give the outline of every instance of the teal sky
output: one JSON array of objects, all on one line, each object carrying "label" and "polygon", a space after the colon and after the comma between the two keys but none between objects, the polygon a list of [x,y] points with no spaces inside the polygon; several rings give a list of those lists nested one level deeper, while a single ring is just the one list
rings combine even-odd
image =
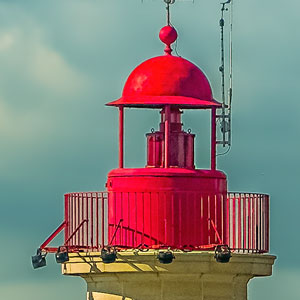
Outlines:
[{"label": "teal sky", "polygon": [[[0,227],[2,263],[0,267],[0,299],[48,300],[57,299],[85,300],[85,282],[78,278],[67,278],[62,276],[53,256],[49,255],[47,268],[32,270],[30,257],[47,236],[63,220],[63,194],[67,192],[103,190],[107,172],[117,166],[117,110],[103,105],[120,96],[124,82],[133,68],[146,59],[163,54],[163,46],[158,38],[159,29],[165,25],[165,9],[161,0],[111,0],[110,0],[0,0],[0,188],[1,194]],[[280,1],[260,0],[249,1],[235,0],[234,23],[234,67],[233,146],[229,154],[218,159],[218,167],[228,175],[229,191],[267,193],[271,195],[271,253],[278,255],[273,278],[254,279],[250,284],[249,299],[300,300],[299,225],[300,200],[297,192],[300,182],[299,136],[300,128],[300,85],[299,60],[300,36],[298,32],[300,3],[295,0]],[[179,34],[177,50],[179,54],[197,64],[207,74],[213,88],[215,98],[220,99],[219,50],[219,31],[220,5],[218,1],[196,0],[194,4],[190,1],[179,1],[172,7],[172,21]],[[145,166],[145,133],[158,124],[158,111],[130,110],[126,115],[126,166]],[[183,125],[197,134],[196,162],[198,168],[208,168],[209,162],[208,112],[185,112]]]}]

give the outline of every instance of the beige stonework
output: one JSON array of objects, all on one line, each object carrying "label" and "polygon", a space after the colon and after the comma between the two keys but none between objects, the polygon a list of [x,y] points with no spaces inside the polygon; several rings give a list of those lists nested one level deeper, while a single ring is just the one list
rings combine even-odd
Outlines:
[{"label": "beige stonework", "polygon": [[247,283],[251,278],[259,276],[271,276],[275,257],[270,255],[252,254],[233,254],[229,263],[217,263],[214,258],[214,252],[174,252],[175,258],[171,264],[162,264],[156,259],[157,251],[140,252],[132,251],[118,252],[116,263],[104,264],[100,257],[100,253],[93,252],[89,253],[70,254],[70,260],[62,266],[63,275],[81,276],[87,283],[87,300],[191,300],[247,300]]}]

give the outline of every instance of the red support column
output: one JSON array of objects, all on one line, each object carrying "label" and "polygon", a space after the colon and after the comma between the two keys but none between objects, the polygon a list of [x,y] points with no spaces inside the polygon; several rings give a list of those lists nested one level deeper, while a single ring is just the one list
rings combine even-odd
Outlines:
[{"label": "red support column", "polygon": [[211,168],[212,170],[216,170],[216,109],[214,108],[212,108],[211,121]]},{"label": "red support column", "polygon": [[119,108],[119,168],[123,168],[124,166],[124,108],[125,107],[121,106]]},{"label": "red support column", "polygon": [[165,168],[168,168],[169,166],[169,153],[170,135],[170,116],[171,112],[170,109],[170,105],[166,105],[165,108],[165,150]]}]

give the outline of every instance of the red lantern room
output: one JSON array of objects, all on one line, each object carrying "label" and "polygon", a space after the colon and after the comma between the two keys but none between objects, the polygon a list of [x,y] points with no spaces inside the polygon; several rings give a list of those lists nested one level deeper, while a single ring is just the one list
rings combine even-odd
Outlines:
[{"label": "red lantern room", "polygon": [[[177,33],[169,21],[169,6],[176,0],[163,0],[167,5],[167,25],[161,29],[159,36],[165,46],[165,55],[152,58],[142,63],[133,70],[126,81],[121,98],[106,105],[118,107],[119,113],[119,167],[108,173],[105,192],[69,193],[65,195],[65,220],[40,247],[32,258],[33,268],[45,267],[47,252],[55,252],[56,262],[63,264],[62,271],[65,275],[81,276],[87,283],[87,299],[137,299],[141,300],[156,299],[166,300],[171,299],[247,299],[247,283],[253,277],[271,275],[275,256],[257,254],[269,252],[269,195],[249,193],[227,193],[227,176],[216,168],[216,145],[220,144],[230,149],[231,141],[230,129],[232,80],[229,85],[228,102],[225,98],[224,48],[221,46],[222,104],[215,100],[208,80],[202,71],[190,61],[173,55],[171,45],[177,40]],[[147,156],[145,168],[127,168],[124,159],[124,115],[127,108],[156,109],[161,118],[156,130],[146,133]],[[183,129],[182,115],[185,109],[209,110],[211,114],[211,169],[196,169],[194,161],[195,134]],[[65,234],[63,245],[57,248],[48,246],[54,237],[63,229]],[[222,2],[221,39],[223,44],[224,12],[230,1]],[[222,139],[217,141],[216,127],[217,119],[221,126]]]},{"label": "red lantern room", "polygon": [[[109,172],[106,184],[106,191],[71,193],[65,194],[64,211],[64,221],[41,245],[32,260],[34,268],[43,267],[46,263],[45,257],[48,252],[56,252],[56,260],[61,263],[68,261],[68,253],[91,252],[101,251],[101,258],[105,264],[116,260],[116,252],[128,249],[158,249],[169,248],[175,250],[214,250],[222,254],[223,249],[240,252],[267,253],[269,248],[269,196],[255,193],[227,193],[227,180],[225,174],[216,169],[216,144],[231,144],[223,138],[227,134],[225,118],[230,122],[230,114],[226,116],[224,112],[227,107],[222,98],[222,105],[214,99],[208,79],[198,67],[186,59],[172,55],[171,44],[176,41],[177,31],[169,25],[162,28],[159,34],[160,39],[165,45],[165,55],[152,58],[142,63],[133,70],[126,81],[121,98],[106,105],[118,107],[119,113],[119,167]],[[156,130],[146,133],[147,145],[147,159],[145,168],[126,168],[124,161],[124,115],[127,108],[156,109],[160,115],[160,121]],[[196,169],[194,161],[194,150],[195,134],[182,128],[182,114],[185,109],[209,110],[211,114],[211,169]],[[64,244],[59,247],[49,247],[50,242],[64,229]],[[216,141],[216,120],[221,117],[223,141]],[[165,255],[171,255],[168,260],[173,258],[172,253],[167,251]],[[223,114],[215,114],[220,107]]]},{"label": "red lantern room", "polygon": [[[205,75],[196,65],[185,59],[171,55],[171,45],[177,38],[177,31],[172,26],[166,26],[160,30],[159,36],[162,42],[166,44],[165,55],[152,58],[144,62],[134,69],[126,81],[121,98],[108,104],[119,108],[119,168],[108,173],[107,188],[109,194],[108,211],[108,239],[115,246],[134,248],[145,245],[149,247],[169,247],[178,249],[186,247],[200,248],[221,243],[226,240],[226,220],[224,211],[227,192],[226,176],[221,172],[216,170],[216,144],[215,111],[222,105],[214,100],[209,82]],[[124,112],[127,107],[159,109],[161,120],[157,130],[146,134],[147,142],[147,163],[145,168],[124,168]],[[185,132],[182,127],[181,117],[183,109],[209,109],[212,113],[211,158],[211,170],[196,169],[194,163],[194,141],[195,135],[190,132]]]}]

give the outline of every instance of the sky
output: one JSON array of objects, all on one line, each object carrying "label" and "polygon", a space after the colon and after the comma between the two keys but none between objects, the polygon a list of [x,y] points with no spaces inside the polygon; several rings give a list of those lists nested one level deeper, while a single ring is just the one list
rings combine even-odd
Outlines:
[{"label": "sky", "polygon": [[[104,105],[119,97],[127,77],[136,66],[146,59],[163,54],[163,46],[158,38],[159,29],[165,25],[165,8],[160,0],[7,0],[0,0],[0,181],[1,200],[0,219],[1,254],[0,281],[0,299],[48,300],[57,299],[85,299],[85,282],[79,278],[63,277],[53,257],[49,255],[46,268],[32,270],[30,258],[36,249],[63,220],[63,194],[68,192],[104,190],[107,171],[117,167],[117,110]],[[238,0],[234,2],[234,58],[233,139],[231,152],[218,158],[218,168],[227,174],[229,191],[267,193],[271,195],[271,253],[278,257],[272,277],[253,279],[249,285],[249,300],[280,299],[298,300],[300,296],[300,263],[297,251],[300,247],[298,228],[300,203],[297,191],[300,181],[300,164],[299,153],[300,143],[299,58],[300,38],[298,31],[300,3],[295,0],[278,1]],[[220,99],[219,48],[220,41],[219,32],[220,4],[217,0],[178,1],[172,8],[172,22],[179,34],[177,50],[180,55],[198,65],[209,78],[216,99]],[[129,110],[126,114],[126,167],[141,167],[145,165],[145,133],[158,124],[158,111]],[[198,168],[207,168],[209,164],[209,114],[192,111],[184,113],[184,126],[197,134],[196,163]]]}]

